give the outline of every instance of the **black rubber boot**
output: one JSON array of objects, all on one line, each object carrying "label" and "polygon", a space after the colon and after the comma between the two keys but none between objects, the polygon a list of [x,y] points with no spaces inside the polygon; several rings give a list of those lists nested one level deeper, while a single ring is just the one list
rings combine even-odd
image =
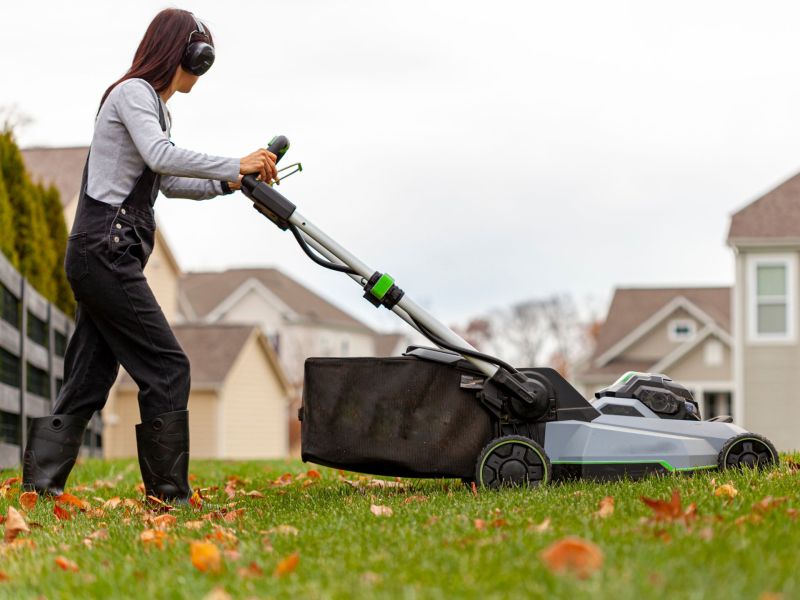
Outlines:
[{"label": "black rubber boot", "polygon": [[189,449],[189,433],[188,410],[163,413],[146,422],[136,425],[136,431],[138,458],[146,494],[167,501],[182,503],[188,502],[193,493],[188,481]]},{"label": "black rubber boot", "polygon": [[75,463],[81,447],[85,430],[89,421],[82,417],[70,415],[55,415],[45,417],[33,418],[29,429],[27,442],[23,458],[23,490],[34,491],[43,495],[62,495],[67,479]]}]

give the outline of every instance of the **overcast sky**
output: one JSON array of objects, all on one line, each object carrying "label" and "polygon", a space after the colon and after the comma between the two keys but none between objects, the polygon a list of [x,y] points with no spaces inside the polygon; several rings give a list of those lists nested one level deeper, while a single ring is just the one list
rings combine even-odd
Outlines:
[{"label": "overcast sky", "polygon": [[[408,293],[448,323],[523,299],[567,291],[605,306],[615,285],[713,285],[733,282],[732,252],[724,245],[730,214],[800,170],[800,4],[793,2],[624,2],[310,1],[284,2],[187,2],[179,6],[194,11],[214,32],[217,62],[189,94],[170,99],[175,144],[213,154],[240,157],[282,132],[293,141],[289,158],[302,161],[305,171],[279,187],[305,215],[374,268],[391,273]],[[14,105],[34,122],[17,133],[22,146],[89,145],[98,101],[105,88],[126,71],[143,32],[158,10],[172,5],[158,1],[4,2],[0,5],[0,107]],[[347,277],[324,271],[308,261],[291,239],[254,211],[242,195],[201,202],[160,198],[156,206],[159,223],[185,271],[259,265],[277,266],[351,310],[356,316],[384,328],[395,323],[389,314],[380,318]]]}]

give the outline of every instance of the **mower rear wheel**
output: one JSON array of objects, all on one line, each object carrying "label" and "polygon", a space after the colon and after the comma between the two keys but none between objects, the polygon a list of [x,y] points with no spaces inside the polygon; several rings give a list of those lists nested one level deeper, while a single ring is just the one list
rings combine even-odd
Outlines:
[{"label": "mower rear wheel", "polygon": [[491,488],[524,486],[529,487],[535,487],[546,484],[551,480],[552,470],[550,462],[543,448],[535,441],[527,437],[516,435],[510,435],[493,439],[482,451],[477,461],[475,479],[478,485]]},{"label": "mower rear wheel", "polygon": [[766,438],[760,435],[751,433],[745,433],[733,437],[726,441],[718,457],[718,466],[720,470],[735,468],[757,468],[761,469],[777,465],[779,461],[779,455],[773,444]]}]

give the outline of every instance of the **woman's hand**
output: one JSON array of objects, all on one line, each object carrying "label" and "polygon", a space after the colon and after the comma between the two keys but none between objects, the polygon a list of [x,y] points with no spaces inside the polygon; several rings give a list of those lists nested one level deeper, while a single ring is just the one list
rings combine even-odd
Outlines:
[{"label": "woman's hand", "polygon": [[278,182],[277,170],[275,164],[277,156],[265,149],[259,149],[254,152],[240,159],[240,173],[243,175],[254,173],[258,174],[258,178],[265,183]]},{"label": "woman's hand", "polygon": [[238,177],[237,181],[229,181],[227,182],[228,186],[229,189],[234,191],[236,190],[240,190],[241,188],[241,182],[243,177],[244,176],[240,174]]}]

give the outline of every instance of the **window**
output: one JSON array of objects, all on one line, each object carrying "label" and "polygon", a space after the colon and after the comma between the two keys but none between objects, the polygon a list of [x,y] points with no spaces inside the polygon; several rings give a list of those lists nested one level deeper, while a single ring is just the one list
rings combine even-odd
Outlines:
[{"label": "window", "polygon": [[696,324],[693,320],[687,319],[676,319],[669,322],[668,331],[668,336],[671,341],[679,342],[680,341],[687,341],[694,338],[696,331]]},{"label": "window", "polygon": [[796,271],[796,257],[792,255],[750,255],[748,273],[749,277],[748,328],[750,341],[793,341],[795,336],[794,326]]}]

